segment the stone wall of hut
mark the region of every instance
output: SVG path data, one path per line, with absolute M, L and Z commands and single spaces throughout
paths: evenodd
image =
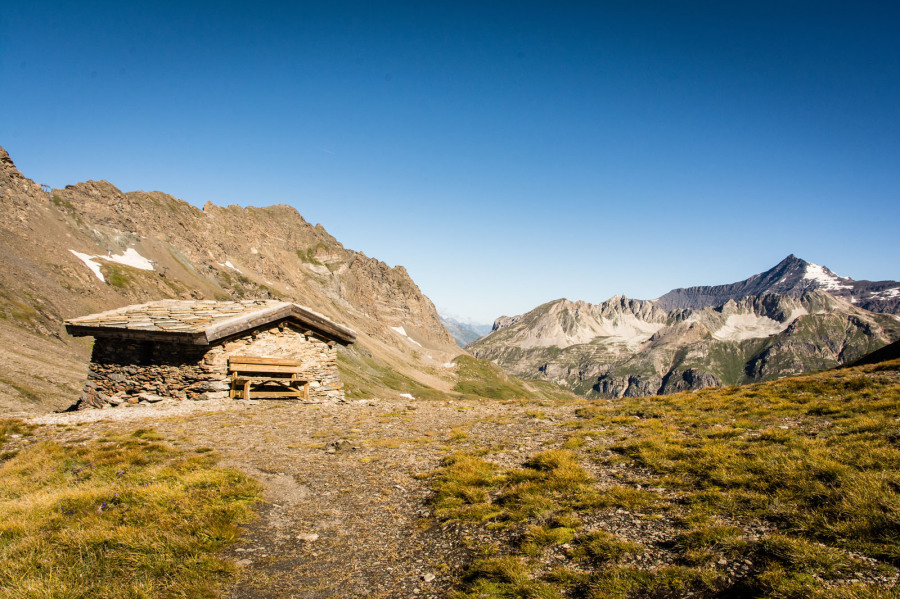
M 229 356 L 236 355 L 299 360 L 304 370 L 299 376 L 309 381 L 309 401 L 318 403 L 343 400 L 343 390 L 337 369 L 337 354 L 335 343 L 294 323 L 282 322 L 207 346 L 134 340 L 112 337 L 95 339 L 87 381 L 79 405 L 100 407 L 128 402 L 134 403 L 148 396 L 182 399 L 202 400 L 228 397 L 231 384 L 227 366 Z

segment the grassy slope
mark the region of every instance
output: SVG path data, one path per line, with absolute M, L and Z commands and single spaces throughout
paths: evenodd
M 540 453 L 518 468 L 502 469 L 474 453 L 454 455 L 433 476 L 435 512 L 439 519 L 467 521 L 481 532 L 496 531 L 496 543 L 476 548 L 471 570 L 459 585 L 458 597 L 683 597 L 690 593 L 695 597 L 895 597 L 897 590 L 878 581 L 895 575 L 900 558 L 900 360 L 753 385 L 657 397 L 602 401 L 582 408 L 562 446 Z M 676 530 L 668 539 L 634 543 L 603 530 L 604 522 L 624 510 L 649 527 L 663 520 Z M 637 556 L 647 550 L 664 550 L 675 557 L 671 564 L 653 568 L 641 567 Z M 621 471 L 621 484 L 598 484 L 583 466 Z M 588 445 L 584 439 L 603 440 Z
M 260 486 L 239 472 L 217 468 L 209 453 L 191 455 L 174 450 L 150 430 L 140 430 L 128 436 L 111 437 L 73 447 L 51 443 L 34 444 L 17 453 L 0 454 L 0 486 L 0 597 L 216 597 L 218 587 L 236 568 L 214 554 L 238 535 L 237 525 L 251 516 L 250 506 L 259 498 Z M 30 429 L 19 421 L 0 421 L 0 446 L 12 435 L 28 435 Z
M 385 366 L 359 352 L 344 351 L 338 354 L 338 366 L 345 388 L 346 397 L 360 399 L 409 393 L 417 399 L 431 400 L 438 399 L 522 399 L 526 398 L 559 399 L 574 398 L 571 393 L 555 384 L 545 381 L 524 381 L 504 373 L 502 369 L 494 363 L 464 355 L 457 356 L 453 361 L 456 384 L 449 393 L 430 387 Z

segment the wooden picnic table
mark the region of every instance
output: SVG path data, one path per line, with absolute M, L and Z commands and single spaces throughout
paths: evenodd
M 309 382 L 300 377 L 303 371 L 300 361 L 294 360 L 248 356 L 230 356 L 228 362 L 228 367 L 232 382 L 230 398 L 256 399 L 260 398 L 309 399 Z M 270 390 L 274 386 L 281 390 Z

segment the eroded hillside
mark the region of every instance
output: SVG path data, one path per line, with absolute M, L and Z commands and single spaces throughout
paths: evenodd
M 451 359 L 462 352 L 443 327 L 432 303 L 419 289 L 402 266 L 394 267 L 344 247 L 320 225 L 309 224 L 292 206 L 273 206 L 264 208 L 206 205 L 202 210 L 162 192 L 123 192 L 107 181 L 90 181 L 47 191 L 22 175 L 4 150 L 0 149 L 0 202 L 7 216 L 0 225 L 0 359 L 0 403 L 5 409 L 30 411 L 69 406 L 84 378 L 90 343 L 67 337 L 61 325 L 64 319 L 135 303 L 167 298 L 276 298 L 299 302 L 359 332 L 359 343 L 341 356 L 341 366 L 358 385 L 350 394 L 384 390 L 396 393 L 407 391 L 402 378 L 429 389 L 450 390 L 456 383 Z

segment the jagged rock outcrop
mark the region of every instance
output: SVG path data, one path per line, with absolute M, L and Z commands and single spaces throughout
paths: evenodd
M 492 331 L 496 331 L 505 328 L 514 324 L 518 322 L 521 318 L 521 316 L 517 317 L 499 316 L 494 322 L 492 327 Z
M 707 372 L 697 369 L 689 368 L 685 370 L 673 369 L 663 378 L 662 383 L 656 394 L 669 394 L 687 390 L 693 390 L 721 386 L 722 382 L 719 378 Z
M 635 375 L 617 376 L 610 374 L 600 376 L 592 389 L 597 395 L 605 397 L 638 397 L 676 393 L 682 391 L 721 386 L 722 382 L 716 376 L 698 369 L 690 368 L 683 370 L 674 368 L 663 376 L 657 375 Z
M 542 347 L 555 347 L 562 348 L 585 343 L 600 336 L 624 345 L 635 346 L 650 338 L 666 322 L 667 314 L 651 302 L 616 296 L 598 306 L 581 301 L 575 302 L 563 299 L 547 303 L 526 314 L 514 317 L 500 317 L 495 323 L 491 337 L 495 342 L 506 341 L 521 348 Z

